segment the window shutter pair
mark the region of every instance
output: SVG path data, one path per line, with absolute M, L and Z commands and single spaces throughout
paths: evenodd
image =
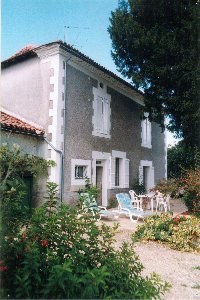
M 96 131 L 103 134 L 109 134 L 109 128 L 110 108 L 109 101 L 107 98 L 98 96 L 96 100 L 97 100 L 96 115 Z
M 129 188 L 129 159 L 123 159 L 122 168 L 120 168 L 119 172 L 122 172 L 122 176 L 119 177 L 123 178 L 123 183 L 120 183 L 120 187 L 127 188 Z M 110 189 L 116 188 L 115 187 L 115 157 L 110 157 L 110 168 L 109 166 L 110 174 L 109 173 L 110 181 Z

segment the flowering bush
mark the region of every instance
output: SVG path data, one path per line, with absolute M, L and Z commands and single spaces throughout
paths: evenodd
M 158 190 L 162 193 L 166 195 L 166 194 L 170 194 L 173 196 L 178 196 L 182 195 L 183 196 L 183 200 L 190 211 L 196 213 L 194 214 L 200 215 L 200 169 L 194 169 L 196 170 L 191 170 L 187 171 L 184 177 L 185 178 L 173 179 L 165 180 L 161 180 L 155 187 L 153 190 Z
M 195 213 L 200 216 L 200 169 L 196 169 L 198 170 L 192 170 L 188 171 L 184 179 L 183 178 L 184 188 L 185 192 L 183 196 L 183 199 L 189 210 L 194 212 Z
M 7 236 L 2 240 L 2 258 L 0 271 L 2 276 L 2 283 L 4 290 L 4 297 L 29 299 L 72 299 L 76 298 L 83 299 L 142 299 L 159 298 L 160 293 L 164 293 L 169 287 L 167 283 L 162 281 L 154 274 L 149 277 L 143 278 L 141 272 L 143 268 L 132 248 L 130 245 L 124 244 L 121 249 L 115 251 L 113 243 L 113 239 L 117 225 L 112 228 L 104 224 L 101 226 L 96 226 L 96 218 L 89 213 L 86 214 L 84 210 L 69 207 L 64 205 L 58 210 L 49 210 L 45 205 L 35 210 L 29 223 L 15 238 Z
M 183 214 L 180 214 L 173 218 L 170 214 L 155 215 L 151 217 L 144 220 L 144 224 L 139 227 L 133 236 L 133 240 L 136 241 L 141 239 L 144 240 L 150 240 L 157 241 L 168 244 L 171 248 L 183 251 L 189 251 L 196 252 L 200 253 L 200 220 L 193 216 L 188 215 L 188 212 L 184 212 Z

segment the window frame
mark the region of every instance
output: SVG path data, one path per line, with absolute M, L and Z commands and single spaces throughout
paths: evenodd
M 75 159 L 71 159 L 71 186 L 84 186 L 86 178 L 92 179 L 91 178 L 91 160 Z M 75 170 L 77 166 L 84 167 L 86 167 L 86 171 L 87 173 L 85 177 L 83 178 L 76 178 Z
M 103 88 L 97 88 L 93 87 L 93 93 L 94 97 L 93 102 L 93 115 L 92 119 L 93 127 L 92 135 L 107 138 L 111 138 L 110 134 L 111 124 L 111 119 L 110 121 L 111 115 L 111 106 L 110 108 L 111 101 L 111 97 L 106 91 L 106 85 L 103 85 Z M 101 106 L 100 105 L 99 101 L 102 101 L 101 109 L 97 109 Z
M 152 124 L 149 120 L 148 118 L 149 114 L 149 113 L 145 112 L 147 113 L 144 113 L 145 120 L 144 118 L 141 122 L 141 126 L 142 130 L 141 133 L 141 137 L 142 141 L 141 146 L 147 148 L 151 149 L 152 147 Z

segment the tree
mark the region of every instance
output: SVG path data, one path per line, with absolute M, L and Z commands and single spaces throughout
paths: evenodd
M 191 146 L 198 145 L 200 148 L 200 138 L 199 134 L 200 124 L 200 97 L 199 89 L 200 85 L 199 70 L 199 22 L 200 0 L 128 0 L 120 2 L 118 9 L 112 13 L 108 30 L 111 38 L 113 47 L 112 56 L 119 71 L 126 77 L 130 79 L 135 87 L 144 91 L 145 110 L 149 112 L 149 118 L 159 123 L 164 128 L 164 117 L 169 116 L 170 120 L 167 127 L 170 131 L 174 132 L 177 137 L 183 137 L 184 143 Z
M 168 160 L 167 161 L 168 178 L 177 178 L 184 177 L 187 172 L 187 170 L 192 170 L 199 169 L 200 167 L 200 152 L 197 147 L 189 147 L 188 145 L 186 148 L 184 144 L 181 140 L 177 145 L 168 148 L 167 153 Z

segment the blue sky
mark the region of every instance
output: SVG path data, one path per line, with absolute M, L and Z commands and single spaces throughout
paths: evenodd
M 109 18 L 111 14 L 111 10 L 115 10 L 118 4 L 118 0 L 2 0 L 2 59 L 7 58 L 23 47 L 28 44 L 33 44 L 40 45 L 60 39 L 64 40 L 64 32 L 66 32 L 66 41 L 95 60 L 114 72 L 116 69 L 111 57 L 111 41 L 107 29 L 109 25 Z M 65 26 L 77 27 L 79 28 L 67 28 L 65 31 Z
M 64 33 L 67 42 L 103 66 L 117 74 L 121 77 L 121 74 L 116 71 L 116 67 L 111 57 L 111 41 L 107 29 L 109 25 L 109 19 L 111 12 L 117 8 L 118 4 L 118 0 L 2 0 L 2 44 L 1 55 L 3 60 L 11 56 L 22 48 L 27 45 L 33 44 L 38 46 L 47 43 L 57 40 L 64 40 Z M 168 132 L 168 143 L 174 144 L 173 136 Z M 65 26 L 71 26 L 65 30 Z

